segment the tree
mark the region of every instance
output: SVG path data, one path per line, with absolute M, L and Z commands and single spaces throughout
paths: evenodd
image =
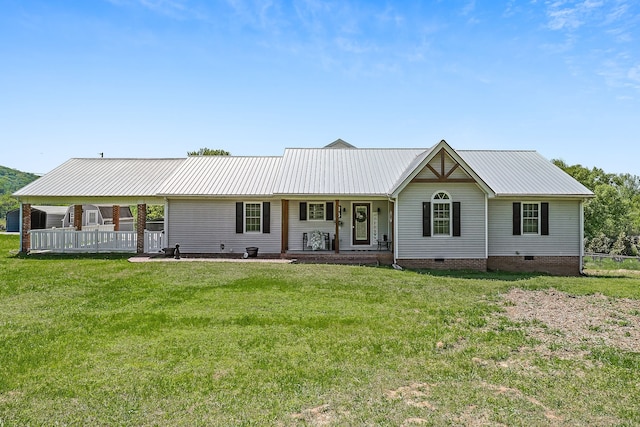
M 611 242 L 618 242 L 615 248 L 610 247 L 611 251 L 622 251 L 628 253 L 633 253 L 636 246 L 625 242 L 626 249 L 621 249 L 625 238 L 630 241 L 627 236 L 637 236 L 640 232 L 640 177 L 629 174 L 609 174 L 598 168 L 589 169 L 580 165 L 567 165 L 563 160 L 553 160 L 552 162 L 594 192 L 595 197 L 585 202 L 585 219 L 584 228 L 587 247 L 601 251 L 606 246 L 604 236 Z M 623 233 L 625 237 L 621 239 Z
M 596 196 L 585 203 L 585 226 L 584 224 L 585 237 L 590 239 L 602 233 L 612 239 L 616 239 L 622 232 L 631 232 L 630 201 L 624 198 L 616 188 L 610 185 L 603 184 L 596 186 L 594 192 Z
M 638 256 L 638 250 L 635 243 L 632 238 L 628 237 L 623 231 L 618 237 L 616 241 L 614 242 L 610 252 L 612 255 L 633 256 Z
M 602 169 L 596 168 L 589 169 L 579 164 L 575 165 L 568 165 L 563 160 L 553 159 L 552 163 L 559 167 L 590 190 L 594 191 L 597 186 L 603 184 L 610 185 L 614 185 L 616 181 L 616 175 L 605 173 Z
M 211 149 L 204 147 L 206 148 L 201 148 L 197 151 L 193 151 L 187 152 L 188 157 L 189 156 L 229 156 L 230 154 L 231 153 L 227 151 L 222 149 Z
M 18 207 L 19 203 L 16 199 L 12 197 L 12 193 L 32 182 L 38 178 L 38 175 L 24 172 L 2 166 L 0 166 L 0 218 L 4 218 L 7 212 Z

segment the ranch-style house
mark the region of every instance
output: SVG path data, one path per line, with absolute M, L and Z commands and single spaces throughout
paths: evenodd
M 21 251 L 108 251 L 155 252 L 179 244 L 181 254 L 188 256 L 240 257 L 251 247 L 262 257 L 281 257 L 324 262 L 361 262 L 367 260 L 414 268 L 531 271 L 568 275 L 581 273 L 583 252 L 583 202 L 594 193 L 534 151 L 456 150 L 443 140 L 429 148 L 357 148 L 339 139 L 323 148 L 288 148 L 281 157 L 197 156 L 175 159 L 123 159 L 109 158 L 71 159 L 15 193 L 21 204 Z M 29 230 L 31 205 L 74 205 L 76 219 L 82 218 L 83 205 L 113 205 L 112 224 L 109 229 L 84 230 L 81 220 L 59 230 Z M 164 205 L 164 231 L 145 230 L 147 205 Z M 119 224 L 120 206 L 136 206 L 135 231 L 121 231 Z

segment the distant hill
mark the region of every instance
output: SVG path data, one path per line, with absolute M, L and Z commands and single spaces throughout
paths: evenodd
M 16 199 L 11 196 L 12 193 L 39 178 L 36 174 L 24 172 L 2 166 L 0 166 L 0 218 L 5 219 L 7 211 L 17 208 L 19 204 Z
M 0 165 L 0 195 L 5 194 L 10 194 L 39 178 L 36 174 L 24 172 L 6 167 Z

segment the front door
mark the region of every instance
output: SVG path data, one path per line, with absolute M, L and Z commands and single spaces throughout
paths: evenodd
M 352 223 L 353 235 L 352 237 L 353 245 L 370 245 L 370 204 L 366 203 L 355 203 L 353 206 L 353 216 Z

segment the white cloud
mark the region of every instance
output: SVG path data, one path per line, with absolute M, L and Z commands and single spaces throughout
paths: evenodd
M 336 46 L 341 50 L 349 53 L 360 54 L 371 52 L 377 50 L 374 45 L 363 44 L 355 40 L 350 39 L 343 37 L 339 37 L 335 39 Z
M 627 73 L 627 76 L 631 81 L 637 83 L 635 84 L 640 84 L 640 64 L 633 66 Z
M 157 14 L 166 16 L 170 18 L 179 20 L 194 19 L 202 20 L 206 18 L 202 11 L 195 7 L 189 4 L 189 0 L 106 0 L 109 2 L 117 6 L 133 6 L 137 5 L 147 9 Z
M 593 13 L 605 4 L 601 1 L 597 1 L 589 0 L 577 2 L 560 0 L 550 4 L 547 11 L 547 15 L 549 20 L 548 27 L 553 30 L 574 30 L 589 22 Z
M 465 5 L 462 10 L 462 14 L 463 16 L 467 16 L 472 13 L 475 9 L 476 4 L 475 0 L 470 0 Z

